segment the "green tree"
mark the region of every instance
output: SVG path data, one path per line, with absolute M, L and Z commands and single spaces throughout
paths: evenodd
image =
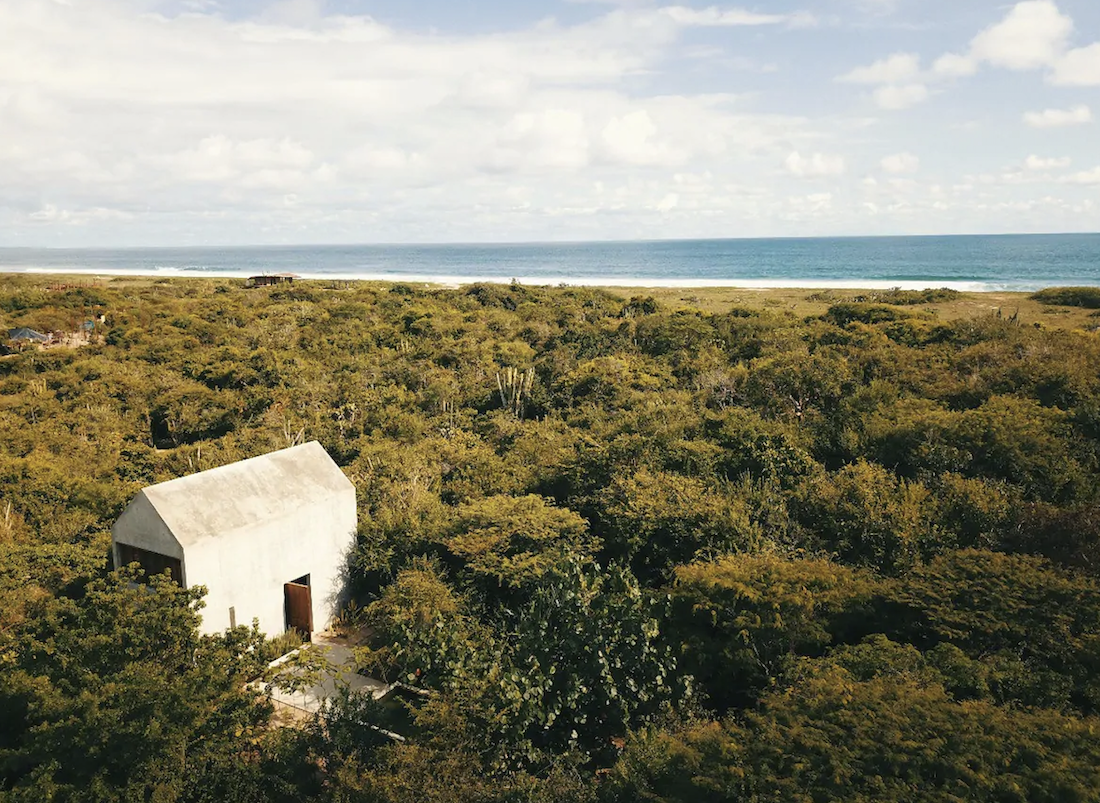
M 1091 578 L 1056 568 L 1042 558 L 969 550 L 941 555 L 907 576 L 883 586 L 877 623 L 890 637 L 928 649 L 940 644 L 953 644 L 969 656 L 1024 666 L 1013 671 L 1040 674 L 1052 671 L 1072 684 L 1072 702 L 1084 711 L 1100 711 L 1100 687 L 1096 672 L 1100 655 L 1100 585 Z
M 479 647 L 483 637 L 477 622 L 472 616 L 466 599 L 450 587 L 437 563 L 425 558 L 412 560 L 383 591 L 379 599 L 365 609 L 364 618 L 373 631 L 370 645 L 357 651 L 357 659 L 373 673 L 389 681 L 397 681 L 438 688 L 450 682 L 458 667 L 474 660 L 471 656 Z
M 938 684 L 882 676 L 863 683 L 844 670 L 834 669 L 767 696 L 759 709 L 738 719 L 715 723 L 691 721 L 677 728 L 646 728 L 631 738 L 621 759 L 602 784 L 604 801 L 644 801 L 668 803 L 754 801 L 761 803 L 788 801 L 859 801 L 889 803 L 932 803 L 936 801 L 1093 801 L 1100 786 L 1100 741 L 1096 719 L 1082 719 L 1048 711 L 1014 711 L 986 703 L 956 703 Z
M 691 695 L 690 680 L 679 675 L 673 651 L 661 633 L 665 615 L 662 604 L 641 588 L 629 571 L 612 565 L 604 569 L 575 558 L 566 559 L 540 582 L 530 603 L 515 615 L 479 666 L 469 666 L 463 691 L 473 718 L 491 736 L 503 764 L 521 766 L 545 762 L 547 755 L 575 750 L 585 757 L 604 758 L 614 753 L 613 740 L 667 704 L 679 702 Z
M 851 373 L 847 360 L 834 349 L 823 349 L 817 351 L 800 353 L 795 351 L 755 361 L 746 384 L 746 394 L 756 407 L 773 415 L 787 417 L 802 426 L 836 405 L 850 387 Z
M 535 495 L 521 497 L 493 496 L 459 506 L 443 541 L 450 556 L 485 590 L 492 592 L 504 588 L 527 588 L 536 583 L 558 562 L 563 552 L 583 558 L 593 558 L 601 542 L 589 535 L 586 521 L 570 510 L 554 506 L 545 498 Z
M 807 544 L 834 552 L 842 562 L 869 567 L 888 573 L 898 573 L 913 565 L 925 553 L 935 550 L 938 537 L 929 493 L 920 483 L 899 479 L 882 467 L 862 460 L 831 474 L 815 476 L 804 483 L 792 500 L 793 513 L 808 535 Z
M 791 560 L 769 555 L 739 555 L 677 568 L 672 589 L 675 634 L 682 640 L 682 663 L 717 710 L 747 705 L 781 677 L 790 661 L 798 655 L 819 655 L 845 627 L 843 619 L 859 613 L 875 588 L 865 576 L 847 568 L 824 560 Z
M 169 801 L 205 800 L 209 789 L 235 789 L 243 799 L 264 800 L 263 790 L 253 785 L 248 756 L 258 750 L 271 709 L 263 695 L 244 684 L 261 670 L 252 654 L 262 641 L 261 634 L 241 627 L 222 636 L 198 636 L 197 627 L 203 589 L 182 589 L 164 576 L 149 577 L 148 584 L 134 585 L 139 576 L 128 569 L 88 582 L 81 590 L 43 599 L 31 604 L 32 615 L 8 648 L 0 691 L 0 719 L 5 723 L 0 741 L 0 775 L 14 800 L 99 801 L 146 799 Z
M 612 558 L 627 561 L 642 579 L 650 581 L 661 578 L 673 567 L 701 556 L 748 551 L 761 543 L 762 535 L 752 523 L 748 504 L 733 493 L 736 486 L 721 487 L 695 478 L 667 472 L 653 472 L 643 468 L 631 476 L 614 478 L 606 491 L 607 500 L 600 519 L 606 533 L 606 551 Z
M 613 751 L 611 740 L 663 706 L 690 696 L 690 682 L 678 675 L 672 649 L 662 636 L 663 605 L 642 589 L 628 571 L 613 566 L 604 571 L 576 556 L 562 555 L 534 588 L 529 603 L 513 611 L 501 611 L 490 626 L 473 618 L 467 605 L 444 582 L 437 568 L 425 562 L 404 571 L 367 613 L 375 629 L 371 646 L 358 654 L 367 667 L 390 678 L 442 690 L 471 722 L 480 746 L 498 769 L 540 766 L 558 752 L 574 752 L 584 761 Z

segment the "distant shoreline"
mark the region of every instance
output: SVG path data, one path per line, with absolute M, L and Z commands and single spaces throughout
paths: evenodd
M 900 283 L 840 283 L 816 287 L 799 286 L 777 287 L 724 284 L 699 285 L 695 283 L 655 286 L 640 278 L 637 284 L 613 284 L 606 279 L 556 286 L 540 282 L 522 283 L 528 287 L 546 287 L 552 293 L 575 290 L 602 290 L 624 298 L 635 296 L 650 297 L 667 310 L 694 310 L 708 314 L 722 314 L 734 309 L 793 314 L 801 318 L 825 315 L 833 305 L 856 302 L 890 304 L 889 294 Z M 1030 290 L 990 288 L 984 291 L 960 290 L 955 296 L 899 306 L 909 314 L 947 321 L 1002 314 L 1027 325 L 1095 332 L 1100 326 L 1096 310 L 1045 304 L 1033 298 Z M 187 275 L 156 273 L 92 271 L 0 271 L 0 288 L 12 291 L 22 288 L 58 291 L 90 286 L 125 291 L 160 284 L 205 285 L 205 293 L 228 280 L 243 286 L 242 275 L 214 276 L 204 272 Z M 298 287 L 311 291 L 355 293 L 356 288 L 382 290 L 401 284 L 424 290 L 460 290 L 476 282 L 429 281 L 427 277 L 407 277 L 401 281 L 388 276 L 376 278 L 325 276 L 304 276 L 294 284 L 245 291 L 263 293 Z M 944 283 L 929 288 L 927 283 L 911 283 L 919 286 L 899 289 L 940 289 Z M 488 283 L 507 288 L 509 280 L 484 279 Z
M 647 277 L 526 277 L 470 276 L 336 272 L 323 274 L 300 273 L 297 282 L 349 281 L 394 284 L 413 284 L 455 288 L 477 284 L 509 284 L 513 282 L 532 287 L 556 287 L 569 286 L 617 289 L 689 290 L 814 291 L 864 291 L 949 289 L 967 293 L 1030 293 L 1054 285 L 1038 284 L 1021 287 L 986 282 L 964 281 L 863 279 L 859 278 L 818 280 L 761 278 L 757 279 L 658 279 Z M 0 265 L 0 276 L 37 276 L 72 277 L 76 280 L 130 278 L 138 280 L 178 279 L 189 280 L 245 279 L 262 273 L 227 270 L 207 270 L 165 269 L 146 271 L 58 268 L 45 267 L 5 268 Z
M 655 289 L 836 290 L 922 290 L 946 288 L 962 292 L 1032 292 L 1049 286 L 1100 286 L 1100 234 L 1015 236 L 707 240 L 526 244 L 361 246 L 183 247 L 96 249 L 0 249 L 0 271 L 26 274 L 239 279 L 255 275 L 289 273 L 316 280 L 408 283 L 447 286 L 518 281 L 525 286 L 577 286 Z

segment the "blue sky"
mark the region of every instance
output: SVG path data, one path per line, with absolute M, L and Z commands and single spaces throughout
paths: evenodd
M 540 2 L 313 0 L 4 0 L 0 5 L 0 246 L 33 246 L 503 241 L 1100 230 L 1100 4 L 1093 0 L 1032 0 L 1005 4 L 975 0 L 829 0 L 739 5 L 679 2 Z

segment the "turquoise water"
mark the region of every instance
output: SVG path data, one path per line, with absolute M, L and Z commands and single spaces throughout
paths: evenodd
M 452 283 L 517 280 L 526 284 L 578 284 L 679 286 L 953 288 L 964 290 L 1028 290 L 1057 285 L 1100 285 L 1100 234 L 705 240 L 676 241 L 513 244 L 135 248 L 131 249 L 0 249 L 0 271 L 56 272 L 113 275 L 137 274 L 241 277 L 261 273 L 292 272 L 308 278 L 355 278 Z

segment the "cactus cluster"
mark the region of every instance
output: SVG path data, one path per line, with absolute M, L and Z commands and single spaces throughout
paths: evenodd
M 502 407 L 511 411 L 517 419 L 523 419 L 525 401 L 529 399 L 534 379 L 534 368 L 529 368 L 525 371 L 510 367 L 496 374 L 497 386 Z

